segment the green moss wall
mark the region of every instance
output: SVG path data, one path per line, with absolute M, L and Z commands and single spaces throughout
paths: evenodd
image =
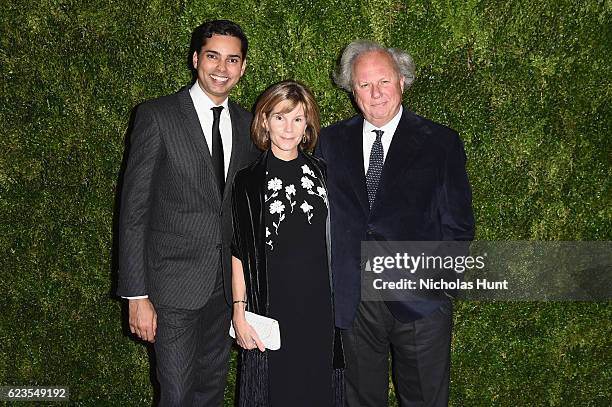
M 147 405 L 152 397 L 146 348 L 125 336 L 121 303 L 113 299 L 113 212 L 130 110 L 141 101 L 175 91 L 191 79 L 185 64 L 191 30 L 206 19 L 229 18 L 243 25 L 251 44 L 247 71 L 233 98 L 250 109 L 260 91 L 279 79 L 295 78 L 311 86 L 320 104 L 324 125 L 354 114 L 347 96 L 331 84 L 330 74 L 341 49 L 354 38 L 366 38 L 409 50 L 418 66 L 417 80 L 404 99 L 413 111 L 459 130 L 466 145 L 479 240 L 610 240 L 612 233 L 610 196 L 612 8 L 610 0 L 480 0 L 366 0 L 229 0 L 225 1 L 3 0 L 0 13 L 0 385 L 68 385 L 73 405 Z M 612 312 L 608 303 L 496 303 L 460 302 L 455 312 L 451 406 L 610 406 Z M 228 386 L 226 405 L 231 405 L 232 391 Z

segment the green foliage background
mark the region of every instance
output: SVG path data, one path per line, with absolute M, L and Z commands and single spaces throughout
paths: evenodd
M 146 348 L 125 336 L 120 303 L 112 298 L 113 211 L 127 125 L 132 107 L 146 99 L 176 91 L 191 79 L 185 64 L 191 30 L 206 19 L 229 18 L 243 25 L 251 44 L 247 73 L 234 93 L 234 99 L 249 109 L 264 87 L 280 79 L 295 78 L 311 86 L 320 104 L 324 125 L 354 114 L 348 97 L 331 84 L 330 73 L 342 47 L 355 38 L 367 38 L 410 51 L 418 66 L 417 80 L 404 99 L 413 111 L 459 130 L 466 145 L 480 240 L 610 240 L 612 233 L 610 200 L 612 7 L 610 0 L 428 0 L 410 1 L 388 0 L 229 0 L 223 1 L 3 0 L 0 11 L 0 385 L 69 385 L 73 405 L 148 405 L 152 397 Z M 612 311 L 608 303 L 488 303 L 466 302 L 457 304 L 453 345 L 451 406 L 607 406 L 611 404 Z M 229 385 L 226 405 L 231 405 L 232 391 Z

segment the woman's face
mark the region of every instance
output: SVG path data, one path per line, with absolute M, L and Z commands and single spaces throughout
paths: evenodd
M 283 101 L 276 105 L 264 121 L 264 127 L 268 130 L 270 138 L 272 151 L 276 157 L 287 161 L 296 158 L 298 154 L 298 147 L 304 135 L 307 124 L 305 118 L 303 105 L 299 103 L 290 111 L 286 113 L 281 113 L 291 107 L 289 101 Z

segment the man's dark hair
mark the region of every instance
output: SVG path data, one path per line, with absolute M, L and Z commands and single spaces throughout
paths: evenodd
M 190 49 L 188 57 L 188 66 L 192 69 L 194 69 L 192 62 L 192 56 L 194 52 L 200 52 L 201 48 L 206 44 L 207 39 L 211 38 L 215 34 L 233 36 L 241 40 L 241 46 L 242 60 L 246 59 L 248 47 L 248 41 L 240 26 L 232 21 L 226 20 L 214 20 L 212 21 L 208 21 L 195 28 L 192 33 Z

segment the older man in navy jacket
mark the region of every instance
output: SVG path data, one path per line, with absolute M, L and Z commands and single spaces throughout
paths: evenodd
M 414 114 L 402 106 L 402 93 L 414 81 L 414 64 L 409 54 L 397 49 L 389 49 L 368 41 L 357 41 L 348 45 L 344 51 L 334 78 L 337 84 L 351 94 L 361 113 L 323 129 L 316 153 L 327 161 L 332 241 L 332 269 L 334 274 L 336 321 L 338 327 L 345 329 L 347 399 L 350 406 L 386 406 L 388 398 L 388 354 L 393 350 L 393 374 L 397 385 L 396 392 L 402 406 L 444 406 L 448 404 L 448 392 L 452 319 L 452 302 L 444 292 L 439 292 L 419 301 L 361 301 L 360 242 L 374 240 L 399 241 L 470 241 L 474 235 L 474 223 L 471 205 L 471 192 L 465 168 L 465 155 L 462 143 L 455 131 Z

